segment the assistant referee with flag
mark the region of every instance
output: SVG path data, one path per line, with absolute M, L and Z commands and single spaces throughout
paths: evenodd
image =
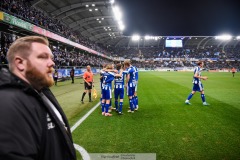
M 91 68 L 88 64 L 87 69 L 84 73 L 83 76 L 84 84 L 84 88 L 85 90 L 82 95 L 81 103 L 84 104 L 83 100 L 87 92 L 89 93 L 89 102 L 92 102 L 91 97 L 91 92 L 93 85 L 94 81 L 93 83 L 93 74 L 91 70 Z

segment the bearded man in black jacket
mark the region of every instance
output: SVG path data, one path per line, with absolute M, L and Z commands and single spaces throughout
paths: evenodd
M 9 63 L 9 69 L 3 68 L 0 71 L 0 159 L 7 160 L 76 160 L 76 156 L 69 125 L 66 117 L 62 109 L 53 94 L 48 88 L 54 84 L 53 75 L 53 69 L 54 65 L 52 52 L 48 46 L 49 44 L 48 40 L 42 37 L 36 36 L 28 36 L 17 39 L 10 47 L 7 54 L 7 59 Z

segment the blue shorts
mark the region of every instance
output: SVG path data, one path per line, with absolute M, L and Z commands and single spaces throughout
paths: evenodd
M 102 92 L 102 99 L 109 100 L 112 98 L 111 91 L 111 87 L 107 85 L 105 85 L 104 87 L 103 85 Z
M 202 83 L 197 83 L 199 84 L 193 84 L 193 89 L 191 90 L 196 91 L 200 92 L 204 90 Z
M 124 98 L 124 88 L 115 88 L 114 91 L 114 95 L 115 99 L 118 99 L 119 96 L 121 100 L 122 99 Z
M 129 96 L 133 96 L 135 92 L 135 87 L 127 87 L 127 95 Z

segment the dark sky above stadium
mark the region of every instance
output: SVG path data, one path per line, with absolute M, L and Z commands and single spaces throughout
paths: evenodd
M 240 35 L 240 0 L 115 0 L 120 7 L 123 13 L 123 20 L 126 27 L 123 33 L 125 35 L 130 36 L 136 33 L 140 34 L 141 36 L 145 36 L 146 34 L 156 36 L 189 36 L 187 35 L 196 36 L 215 36 L 224 33 L 228 33 L 234 36 Z

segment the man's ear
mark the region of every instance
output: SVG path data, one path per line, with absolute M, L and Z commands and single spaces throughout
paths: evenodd
M 17 56 L 16 56 L 14 60 L 15 65 L 18 70 L 22 72 L 23 71 L 26 69 L 26 64 L 27 66 L 26 61 L 26 60 L 21 57 Z

